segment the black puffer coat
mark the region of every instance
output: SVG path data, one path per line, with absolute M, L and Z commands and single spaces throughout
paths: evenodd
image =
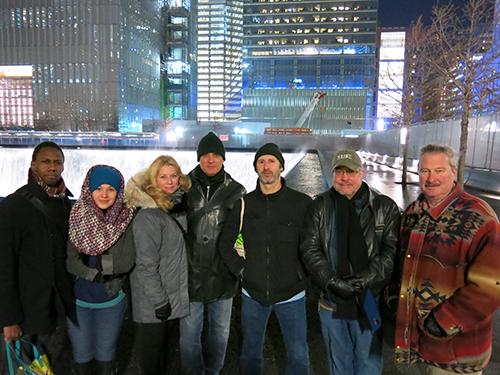
M 377 296 L 390 279 L 393 269 L 397 249 L 400 218 L 400 212 L 395 202 L 387 196 L 379 195 L 370 188 L 368 202 L 359 214 L 360 223 L 368 250 L 369 263 L 367 277 L 369 281 L 367 285 Z M 301 249 L 302 257 L 307 268 L 316 284 L 325 289 L 329 280 L 334 276 L 329 258 L 330 254 L 331 222 L 332 214 L 335 209 L 331 195 L 328 191 L 319 195 L 312 204 L 305 218 L 301 241 Z
M 70 206 L 69 200 L 49 197 L 34 180 L 0 202 L 0 237 L 1 241 L 0 256 L 0 326 L 20 325 L 25 334 L 39 334 L 51 332 L 55 327 L 57 315 L 55 311 L 73 316 L 72 284 L 65 267 L 67 235 Z M 25 197 L 23 193 L 27 192 L 41 200 L 50 216 L 49 219 Z
M 189 293 L 190 301 L 209 302 L 219 299 L 233 297 L 237 289 L 237 280 L 225 265 L 219 254 L 219 237 L 227 217 L 234 204 L 246 193 L 244 187 L 233 179 L 228 173 L 224 172 L 224 179 L 216 188 L 208 201 L 201 182 L 193 171 L 189 175 L 193 185 L 187 194 L 188 204 L 188 230 L 186 241 L 189 269 Z

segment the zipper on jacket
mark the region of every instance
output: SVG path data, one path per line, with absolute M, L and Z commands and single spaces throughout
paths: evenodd
M 266 255 L 267 253 L 266 260 L 266 300 L 270 301 L 269 300 L 270 296 L 270 279 L 269 275 L 270 259 L 270 250 L 269 246 L 270 240 L 270 236 L 268 233 L 268 239 L 266 249 Z M 266 216 L 267 222 L 269 219 L 269 199 L 266 195 L 265 200 L 266 198 Z
M 209 202 L 210 192 L 210 185 L 207 185 L 206 198 L 205 196 L 207 202 L 208 200 Z

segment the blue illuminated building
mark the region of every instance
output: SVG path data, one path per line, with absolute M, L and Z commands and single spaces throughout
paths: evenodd
M 372 129 L 374 87 L 375 83 L 376 35 L 378 1 L 363 0 L 337 1 L 328 0 L 308 1 L 298 1 L 244 0 L 243 99 L 243 119 L 267 121 L 276 126 L 293 126 L 316 91 L 327 92 L 326 96 L 312 113 L 311 127 L 325 129 L 334 132 L 347 127 Z
M 88 0 L 84 1 L 68 0 L 46 0 L 41 2 L 20 0 L 2 0 L 0 4 L 0 67 L 18 65 L 31 67 L 33 97 L 33 126 L 38 129 L 91 131 L 100 130 L 141 131 L 143 119 L 160 119 L 160 40 L 159 25 L 162 0 Z

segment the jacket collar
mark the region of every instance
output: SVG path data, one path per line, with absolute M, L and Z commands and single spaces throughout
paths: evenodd
M 450 204 L 454 202 L 457 197 L 463 193 L 463 189 L 457 182 L 454 187 L 451 191 L 446 198 L 442 200 L 439 204 L 434 207 L 430 208 L 429 207 L 424 195 L 421 193 L 418 199 L 418 203 L 419 209 L 423 211 L 428 213 L 436 221 L 441 215 L 449 206 Z
M 260 187 L 259 180 L 260 179 L 257 179 L 256 188 L 256 190 L 260 196 L 266 197 L 271 199 L 278 196 L 287 188 L 285 179 L 282 177 L 280 177 L 281 181 L 281 187 L 277 192 L 270 194 L 263 194 Z

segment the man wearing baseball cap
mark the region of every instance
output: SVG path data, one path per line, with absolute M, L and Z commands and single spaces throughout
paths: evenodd
M 230 273 L 220 257 L 218 246 L 222 225 L 233 206 L 245 193 L 244 187 L 233 179 L 224 169 L 225 153 L 224 145 L 215 133 L 210 132 L 200 140 L 197 151 L 197 159 L 199 163 L 189 174 L 193 186 L 187 194 L 188 208 L 188 231 L 185 238 L 188 256 L 189 280 L 190 314 L 180 320 L 180 347 L 182 374 L 219 374 L 224 364 L 229 332 L 233 297 L 237 290 L 238 280 Z M 206 333 L 205 347 L 203 347 L 202 336 L 205 313 L 209 327 Z
M 332 187 L 317 197 L 306 215 L 301 242 L 301 252 L 304 262 L 314 281 L 322 290 L 319 301 L 319 311 L 324 341 L 327 348 L 329 362 L 330 374 L 382 374 L 382 337 L 378 331 L 380 319 L 376 306 L 381 290 L 389 281 L 392 273 L 397 246 L 400 212 L 394 201 L 388 197 L 377 193 L 363 181 L 364 175 L 363 162 L 354 150 L 345 149 L 335 153 L 332 163 Z
M 242 280 L 242 291 L 241 323 L 243 336 L 240 360 L 240 374 L 258 375 L 263 373 L 263 347 L 269 315 L 274 312 L 279 322 L 287 353 L 285 374 L 309 374 L 309 356 L 307 342 L 307 327 L 305 297 L 306 277 L 300 260 L 299 245 L 299 234 L 303 219 L 311 198 L 304 194 L 289 188 L 281 175 L 286 164 L 278 146 L 273 143 L 267 143 L 257 150 L 253 164 L 258 176 L 256 189 L 244 197 L 244 212 L 242 203 L 238 202 L 230 214 L 221 236 L 221 255 L 230 270 Z M 240 256 L 233 247 L 239 232 L 241 231 L 245 253 L 244 257 Z

